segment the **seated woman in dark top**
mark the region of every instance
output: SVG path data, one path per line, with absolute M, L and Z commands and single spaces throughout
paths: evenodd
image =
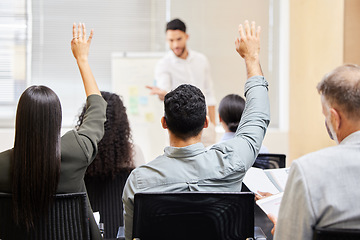
M 123 226 L 122 190 L 129 174 L 136 166 L 145 163 L 140 148 L 132 143 L 131 132 L 125 106 L 120 98 L 117 94 L 103 91 L 101 93 L 107 103 L 106 116 L 107 119 L 104 125 L 105 131 L 103 138 L 98 144 L 98 153 L 91 165 L 87 169 L 85 177 L 85 182 L 90 202 L 94 212 L 99 211 L 101 217 L 100 222 L 104 224 L 104 238 L 116 238 L 117 233 L 119 226 Z M 81 127 L 83 122 L 86 110 L 85 105 L 79 117 L 77 128 Z
M 73 28 L 73 38 L 71 42 L 71 48 L 79 68 L 87 97 L 86 113 L 82 124 L 77 131 L 73 130 L 60 137 L 62 114 L 60 102 L 57 96 L 50 88 L 43 86 L 32 86 L 25 90 L 18 103 L 16 119 L 14 148 L 0 153 L 0 191 L 13 194 L 13 206 L 14 222 L 31 232 L 38 218 L 45 217 L 52 204 L 53 194 L 58 193 L 86 192 L 83 178 L 87 168 L 97 154 L 97 144 L 101 139 L 104 133 L 106 103 L 102 97 L 88 63 L 88 54 L 93 32 L 92 30 L 87 40 L 85 25 L 79 24 L 78 29 L 74 23 Z M 90 205 L 89 206 L 89 214 L 91 239 L 101 239 L 100 233 L 93 216 Z

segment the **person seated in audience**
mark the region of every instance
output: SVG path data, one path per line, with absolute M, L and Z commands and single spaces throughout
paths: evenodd
M 86 38 L 86 29 L 84 24 L 79 24 L 77 28 L 74 23 L 73 28 L 73 38 L 71 42 L 71 48 L 78 65 L 82 78 L 87 98 L 86 113 L 82 124 L 77 131 L 73 130 L 60 137 L 62 114 L 59 98 L 51 89 L 45 86 L 31 86 L 24 91 L 19 100 L 16 115 L 15 135 L 14 148 L 0 153 L 0 192 L 12 193 L 13 199 L 13 215 L 15 223 L 29 231 L 33 229 L 38 219 L 46 216 L 53 201 L 54 193 L 64 193 L 85 192 L 86 190 L 83 180 L 86 169 L 96 156 L 98 143 L 104 134 L 104 128 L 106 104 L 100 93 L 88 62 L 88 54 L 93 32 L 91 31 L 89 38 Z M 101 239 L 100 233 L 94 219 L 90 205 L 88 205 L 89 213 L 91 239 Z
M 117 231 L 119 226 L 123 226 L 122 206 L 121 199 L 124 185 L 129 174 L 134 168 L 145 163 L 143 154 L 139 146 L 132 143 L 130 124 L 126 113 L 126 109 L 118 94 L 101 91 L 101 95 L 107 103 L 106 116 L 106 121 L 104 125 L 105 132 L 103 138 L 98 144 L 98 152 L 92 163 L 87 169 L 86 174 L 84 179 L 88 195 L 93 211 L 100 213 L 100 222 L 104 224 L 105 229 L 104 234 L 104 238 L 116 238 Z M 76 129 L 80 128 L 85 118 L 86 108 L 85 104 L 79 117 Z
M 225 131 L 225 132 L 220 141 L 221 142 L 228 140 L 233 138 L 238 127 L 245 105 L 245 100 L 240 95 L 236 94 L 229 94 L 224 97 L 220 102 L 218 110 L 219 114 L 219 119 L 221 124 Z M 268 153 L 268 150 L 263 144 L 260 149 L 259 153 Z
M 209 149 L 205 148 L 201 141 L 202 130 L 208 126 L 209 120 L 206 115 L 206 108 L 205 97 L 198 87 L 186 84 L 180 86 L 165 95 L 164 104 L 165 113 L 161 120 L 163 128 L 168 130 L 171 145 L 165 148 L 165 153 L 147 164 L 141 166 L 132 171 L 125 185 L 123 196 L 125 227 L 125 239 L 132 239 L 132 232 L 134 200 L 134 195 L 139 192 L 204 191 L 241 191 L 241 182 L 246 172 L 253 164 L 260 148 L 268 125 L 270 121 L 268 90 L 268 84 L 263 76 L 259 60 L 260 42 L 260 28 L 255 28 L 254 21 L 250 27 L 248 21 L 245 21 L 245 33 L 242 25 L 239 26 L 240 39 L 235 41 L 237 51 L 245 61 L 248 79 L 245 84 L 246 108 L 234 138 L 225 142 L 216 144 Z
M 278 220 L 272 215 L 268 216 L 275 224 L 273 231 L 275 231 L 274 239 L 291 239 L 298 240 L 312 239 L 313 231 L 312 226 L 328 228 L 342 228 L 359 229 L 360 223 L 360 193 L 357 189 L 359 183 L 360 159 L 360 67 L 352 64 L 345 64 L 326 74 L 317 87 L 321 97 L 322 111 L 325 118 L 325 125 L 330 136 L 338 145 L 330 147 L 308 154 L 293 161 L 279 211 Z

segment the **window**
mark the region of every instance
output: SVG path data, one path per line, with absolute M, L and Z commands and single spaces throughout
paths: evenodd
M 26 0 L 2 0 L 0 3 L 0 124 L 3 126 L 13 126 L 16 106 L 19 96 L 26 87 L 28 78 L 27 75 L 27 67 L 28 41 L 29 43 L 27 20 L 28 18 Z
M 61 101 L 63 109 L 63 126 L 68 127 L 74 126 L 78 114 L 85 100 L 85 94 L 78 69 L 70 48 L 70 42 L 72 38 L 72 23 L 84 22 L 89 30 L 94 28 L 94 36 L 90 51 L 89 62 L 99 86 L 101 90 L 111 91 L 111 52 L 128 51 L 163 51 L 165 47 L 164 31 L 165 15 L 165 0 L 108 0 L 104 1 L 86 0 L 74 0 L 54 1 L 32 0 L 33 27 L 32 62 L 32 68 L 31 84 L 44 84 L 53 89 L 58 95 Z
M 165 15 L 165 0 L 126 0 L 90 1 L 80 0 L 74 1 L 70 0 L 58 1 L 28 0 L 1 0 L 0 5 L 0 122 L 1 127 L 14 126 L 14 117 L 19 96 L 28 85 L 46 85 L 53 89 L 58 95 L 61 101 L 63 109 L 63 126 L 68 127 L 74 126 L 76 117 L 85 100 L 85 95 L 80 75 L 70 49 L 70 42 L 72 38 L 72 22 L 84 22 L 89 29 L 93 28 L 95 33 L 90 52 L 89 61 L 96 79 L 101 89 L 111 91 L 111 52 L 126 51 L 165 51 L 164 29 Z

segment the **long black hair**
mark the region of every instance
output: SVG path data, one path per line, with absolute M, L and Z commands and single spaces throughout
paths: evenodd
M 56 192 L 60 174 L 61 154 L 60 135 L 62 114 L 60 102 L 58 96 L 50 88 L 43 86 L 31 86 L 24 91 L 20 98 L 17 108 L 13 157 L 11 166 L 12 176 L 13 212 L 14 219 L 17 224 L 24 224 L 29 231 L 34 226 L 34 222 L 40 217 L 46 215 L 53 200 L 53 196 Z

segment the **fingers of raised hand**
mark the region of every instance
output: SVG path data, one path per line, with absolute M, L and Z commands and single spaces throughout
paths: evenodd
M 244 27 L 241 23 L 239 26 L 239 31 L 241 39 L 244 40 L 247 38 L 259 38 L 260 36 L 261 29 L 259 25 L 256 29 L 256 25 L 255 21 L 252 21 L 251 23 L 251 27 L 248 20 L 246 20 L 244 24 Z
M 256 34 L 256 38 L 260 38 L 261 28 L 259 25 L 257 28 Z
M 246 36 L 251 36 L 249 22 L 247 19 L 244 24 Z
M 82 37 L 85 42 L 86 40 L 86 28 L 84 23 L 80 24 L 82 25 Z
M 76 25 L 77 24 L 73 23 L 73 39 L 77 37 L 76 30 Z
M 92 29 L 90 33 L 90 35 L 88 39 L 89 44 L 90 43 L 93 37 L 94 32 L 93 29 Z
M 81 34 L 82 36 L 81 32 L 82 28 L 81 30 L 82 26 L 82 25 L 80 22 L 78 26 L 77 37 L 80 38 L 81 38 Z
M 243 39 L 245 38 L 245 34 L 244 31 L 243 26 L 241 23 L 239 26 L 239 30 L 240 38 Z
M 251 23 L 251 36 L 255 36 L 255 23 L 253 20 Z

